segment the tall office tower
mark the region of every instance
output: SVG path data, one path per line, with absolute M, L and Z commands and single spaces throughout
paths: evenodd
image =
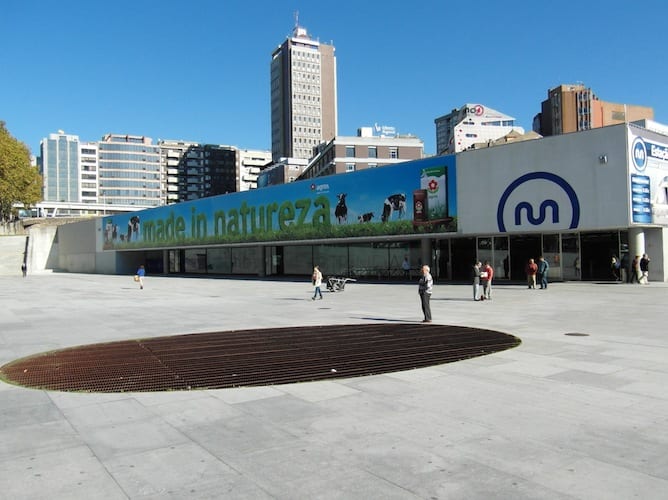
M 113 204 L 129 206 L 146 207 L 153 207 L 165 204 L 166 192 L 160 158 L 160 147 L 152 144 L 152 138 L 141 136 L 113 134 L 106 134 L 99 143 L 99 201 L 105 205 Z
M 548 90 L 548 98 L 541 103 L 541 112 L 534 117 L 533 124 L 533 130 L 544 136 L 561 134 L 591 129 L 620 123 L 646 119 L 653 120 L 653 109 L 650 107 L 613 103 L 600 100 L 591 89 L 581 84 L 563 84 Z
M 477 144 L 486 143 L 499 139 L 514 130 L 524 135 L 524 129 L 515 125 L 515 118 L 479 104 L 466 104 L 458 109 L 454 109 L 448 114 L 435 119 L 437 155 L 452 154 L 472 148 Z
M 81 187 L 81 203 L 95 204 L 98 203 L 98 142 L 87 142 L 85 143 L 80 143 L 79 152 Z
M 337 107 L 336 60 L 334 46 L 321 43 L 311 38 L 305 29 L 297 24 L 294 29 L 292 37 L 288 37 L 272 54 L 271 69 L 271 111 L 272 159 L 276 162 L 283 158 L 310 159 L 313 155 L 313 148 L 324 141 L 328 141 L 337 135 Z
M 43 201 L 60 202 L 80 202 L 81 198 L 79 154 L 80 156 L 80 146 L 79 137 L 75 135 L 68 135 L 61 130 L 55 134 L 51 134 L 40 142 L 40 157 L 37 162 L 43 178 Z

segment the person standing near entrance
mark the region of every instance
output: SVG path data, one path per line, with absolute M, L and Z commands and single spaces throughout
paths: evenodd
M 610 263 L 611 271 L 611 275 L 614 281 L 620 281 L 621 277 L 620 276 L 620 270 L 621 266 L 620 262 L 614 254 L 611 258 L 611 265 Z
M 527 277 L 527 283 L 529 289 L 536 289 L 536 275 L 538 267 L 534 261 L 534 259 L 529 259 L 527 265 L 525 266 L 525 270 Z
M 481 275 L 485 274 L 485 278 L 483 278 L 483 286 L 482 295 L 485 300 L 491 300 L 492 279 L 494 275 L 494 271 L 493 267 L 489 263 L 489 261 L 485 261 L 482 270 Z
M 424 316 L 423 323 L 432 323 L 432 318 L 430 306 L 430 299 L 433 287 L 433 279 L 430 273 L 430 267 L 427 265 L 423 265 L 421 269 L 422 275 L 418 283 L 419 285 L 418 289 L 421 302 L 422 311 Z
M 311 300 L 315 300 L 318 295 L 320 300 L 323 298 L 321 290 L 322 278 L 322 274 L 320 270 L 319 271 L 319 266 L 316 265 L 314 268 L 312 278 L 312 282 L 314 286 L 314 294 Z
M 547 289 L 548 281 L 547 277 L 549 268 L 549 265 L 542 255 L 541 257 L 540 255 L 539 260 L 537 267 L 537 272 L 538 278 L 540 285 L 540 289 Z
M 481 277 L 481 262 L 476 260 L 472 268 L 473 292 L 473 298 L 475 302 L 481 299 L 480 289 Z

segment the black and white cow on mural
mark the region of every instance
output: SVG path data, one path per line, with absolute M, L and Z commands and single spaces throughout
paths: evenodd
M 369 212 L 358 216 L 358 221 L 361 223 L 370 222 L 372 218 L 373 220 L 374 214 L 373 212 Z
M 347 214 L 348 210 L 346 204 L 346 193 L 342 193 L 337 195 L 338 202 L 335 208 L 335 216 L 339 224 L 343 223 L 347 221 Z
M 398 219 L 402 219 L 405 214 L 406 210 L 406 195 L 402 193 L 399 193 L 388 196 L 384 203 L 382 216 L 381 217 L 382 222 L 386 222 L 389 221 L 393 213 L 396 212 L 398 213 Z

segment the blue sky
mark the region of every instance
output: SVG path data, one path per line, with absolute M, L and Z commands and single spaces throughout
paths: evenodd
M 479 103 L 515 117 L 518 124 L 529 131 L 549 88 L 565 83 L 584 82 L 603 100 L 654 107 L 656 121 L 668 124 L 668 71 L 663 58 L 668 4 L 661 0 L 639 2 L 586 0 L 573 3 L 516 0 L 512 2 L 431 0 L 411 2 L 403 0 L 341 0 L 334 2 L 263 0 L 117 0 L 113 3 L 90 0 L 3 0 L 0 9 L 0 118 L 14 137 L 26 143 L 34 155 L 39 153 L 39 140 L 60 129 L 93 142 L 106 133 L 142 134 L 156 139 L 179 139 L 257 149 L 270 149 L 269 65 L 272 51 L 290 35 L 298 10 L 300 23 L 314 37 L 335 45 L 337 58 L 339 135 L 355 135 L 358 127 L 376 124 L 395 126 L 399 133 L 416 135 L 424 141 L 426 154 L 436 153 L 434 119 L 466 103 Z

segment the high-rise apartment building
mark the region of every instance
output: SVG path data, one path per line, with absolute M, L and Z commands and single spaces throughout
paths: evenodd
M 205 145 L 179 140 L 159 140 L 161 160 L 166 177 L 167 204 L 232 192 L 249 190 L 257 188 L 257 177 L 260 171 L 271 162 L 271 151 L 242 149 L 232 146 Z
M 271 111 L 272 157 L 275 162 L 284 157 L 303 159 L 311 158 L 315 146 L 336 136 L 337 132 L 337 107 L 336 60 L 334 46 L 321 43 L 309 36 L 305 28 L 296 25 L 292 36 L 287 38 L 272 54 L 271 69 Z
M 231 146 L 215 145 L 202 145 L 196 144 L 187 149 L 181 161 L 178 177 L 179 181 L 179 201 L 188 201 L 227 193 L 236 192 L 238 172 L 237 165 L 237 148 Z
M 561 134 L 586 130 L 611 125 L 645 119 L 653 120 L 654 113 L 652 107 L 613 103 L 600 100 L 591 89 L 581 84 L 563 84 L 548 90 L 548 99 L 541 103 L 541 112 L 534 117 L 533 124 L 533 130 L 544 136 Z
M 169 204 L 179 202 L 179 173 L 184 165 L 183 157 L 190 148 L 197 145 L 197 143 L 178 140 L 159 140 L 158 145 L 160 149 L 160 154 L 161 162 L 166 181 L 166 203 Z
M 58 202 L 73 202 L 77 203 L 81 201 L 80 170 L 80 142 L 78 136 L 66 134 L 61 130 L 55 134 L 51 134 L 40 142 L 40 156 L 38 160 L 39 169 L 43 179 L 43 201 Z
M 520 134 L 524 134 L 524 129 L 515 125 L 515 118 L 480 104 L 466 104 L 458 109 L 454 109 L 448 114 L 435 119 L 436 133 L 436 147 L 437 155 L 452 154 L 473 148 L 475 144 L 486 143 L 499 139 L 514 130 Z
M 152 139 L 144 136 L 113 134 L 106 134 L 99 143 L 99 170 L 98 174 L 99 192 L 99 201 L 105 205 L 121 205 L 143 207 L 153 207 L 165 204 L 166 196 L 165 182 L 160 157 L 160 146 L 152 144 Z

